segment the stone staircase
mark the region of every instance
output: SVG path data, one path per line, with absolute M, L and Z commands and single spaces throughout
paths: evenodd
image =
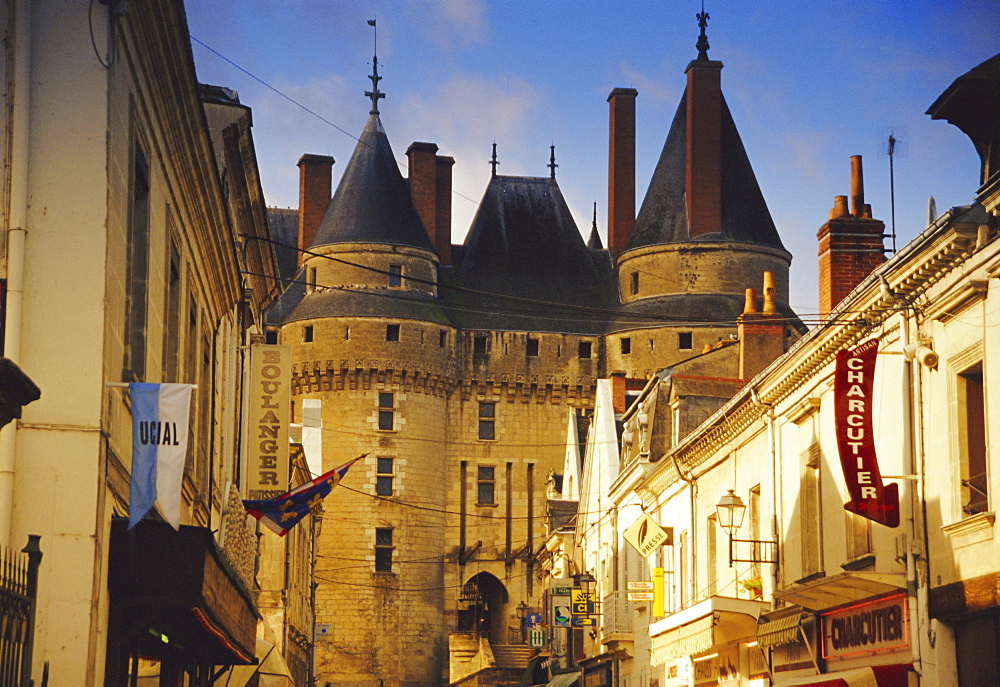
M 513 669 L 524 670 L 527 666 L 531 658 L 537 653 L 537 649 L 526 645 L 491 645 L 493 653 L 496 667 L 504 669 Z

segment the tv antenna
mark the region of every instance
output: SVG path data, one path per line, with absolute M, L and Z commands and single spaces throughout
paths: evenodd
M 907 149 L 907 135 L 906 127 L 889 127 L 880 132 L 879 149 L 889 158 L 890 188 L 890 209 L 892 252 L 896 253 L 895 199 L 894 188 L 894 158 L 899 157 L 906 157 Z

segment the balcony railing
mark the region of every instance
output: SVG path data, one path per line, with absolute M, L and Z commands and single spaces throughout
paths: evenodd
M 602 632 L 605 637 L 623 634 L 629 634 L 633 632 L 631 603 L 627 600 L 627 594 L 623 589 L 612 592 L 604 597 L 602 608 Z

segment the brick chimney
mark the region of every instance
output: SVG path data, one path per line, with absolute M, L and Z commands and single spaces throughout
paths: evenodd
M 689 232 L 692 237 L 721 231 L 721 189 L 722 173 L 721 166 L 722 144 L 721 126 L 723 105 L 721 89 L 721 62 L 705 59 L 696 59 L 687 66 L 686 117 L 686 162 L 685 179 Z
M 415 207 L 424 224 L 425 228 L 441 259 L 441 264 L 449 264 L 451 253 L 451 202 L 453 157 L 437 156 L 438 147 L 435 143 L 421 142 L 413 142 L 406 151 L 409 162 L 409 185 Z
M 436 160 L 436 186 L 437 194 L 435 232 L 434 243 L 438 252 L 441 265 L 451 265 L 451 257 L 452 241 L 451 237 L 452 199 L 452 185 L 454 157 L 437 155 Z
M 608 98 L 610 110 L 609 119 L 608 226 L 608 248 L 613 257 L 619 255 L 624 249 L 635 221 L 635 99 L 639 93 L 633 88 L 614 88 Z
M 864 203 L 864 189 L 861 155 L 851 156 L 851 185 L 850 208 L 846 196 L 836 196 L 828 221 L 818 230 L 819 250 L 819 310 L 823 318 L 877 267 L 885 261 L 884 232 L 885 226 L 883 222 L 872 218 L 870 205 Z
M 740 343 L 739 366 L 739 379 L 751 379 L 784 352 L 784 322 L 776 306 L 776 293 L 773 274 L 766 270 L 763 274 L 762 309 L 758 311 L 756 301 L 756 291 L 751 288 L 746 288 L 744 312 L 738 317 L 738 334 Z
M 324 217 L 331 199 L 332 183 L 332 167 L 335 161 L 333 157 L 324 155 L 304 154 L 297 163 L 300 171 L 300 182 L 298 224 L 298 265 L 303 263 L 303 251 L 311 247 L 318 229 Z

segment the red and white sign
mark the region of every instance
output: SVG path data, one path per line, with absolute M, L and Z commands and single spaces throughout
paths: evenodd
M 822 614 L 823 658 L 856 656 L 869 653 L 897 651 L 908 647 L 908 622 L 905 594 L 901 594 Z
M 900 518 L 897 484 L 883 485 L 877 462 L 872 426 L 872 392 L 878 340 L 872 339 L 851 350 L 842 350 L 837 353 L 834 385 L 836 432 L 838 448 L 851 500 L 844 505 L 847 510 L 890 527 L 898 527 Z

